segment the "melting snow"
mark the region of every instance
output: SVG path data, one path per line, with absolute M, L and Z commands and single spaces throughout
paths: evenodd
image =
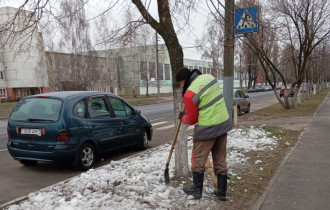
M 202 206 L 209 206 L 216 205 L 216 197 L 212 194 L 213 190 L 213 186 L 205 186 L 202 199 L 196 200 L 184 194 L 182 190 L 183 184 L 172 180 L 173 185 L 165 186 L 164 181 L 164 173 L 165 165 L 171 145 L 166 144 L 139 154 L 135 156 L 123 159 L 119 161 L 111 161 L 109 164 L 97 169 L 92 169 L 67 181 L 61 182 L 39 191 L 30 193 L 27 200 L 22 202 L 18 205 L 13 205 L 8 208 L 14 210 L 22 209 L 26 210 L 43 209 L 66 210 L 91 209 L 149 209 L 192 208 L 197 205 Z M 277 138 L 273 137 L 267 132 L 260 127 L 251 127 L 234 129 L 228 133 L 227 152 L 227 161 L 229 167 L 236 164 L 245 164 L 247 159 L 243 153 L 251 151 L 269 150 L 277 146 Z M 170 177 L 173 177 L 174 167 L 174 152 L 169 170 L 170 172 Z M 191 154 L 192 141 L 188 141 L 189 155 Z M 236 174 L 229 170 L 230 176 L 236 176 Z M 255 164 L 260 163 L 257 160 Z M 190 136 L 187 140 L 191 140 Z

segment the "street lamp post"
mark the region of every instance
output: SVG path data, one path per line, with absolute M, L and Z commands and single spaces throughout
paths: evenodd
M 158 35 L 156 30 L 156 70 L 157 78 L 156 76 L 157 80 L 157 99 L 161 98 L 160 97 L 160 85 L 159 70 L 158 65 L 159 61 L 158 60 Z

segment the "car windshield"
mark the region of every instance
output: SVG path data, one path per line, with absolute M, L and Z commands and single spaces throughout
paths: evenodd
M 59 118 L 60 113 L 62 105 L 62 101 L 58 99 L 44 98 L 26 98 L 28 99 L 23 99 L 19 101 L 13 110 L 10 119 L 14 121 L 19 121 L 40 122 L 53 122 L 58 120 Z

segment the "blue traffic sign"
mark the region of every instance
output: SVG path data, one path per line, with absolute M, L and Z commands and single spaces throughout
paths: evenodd
M 235 9 L 235 33 L 238 34 L 245 33 L 249 33 L 258 31 L 258 11 L 257 7 L 247 7 L 249 8 L 245 8 Z

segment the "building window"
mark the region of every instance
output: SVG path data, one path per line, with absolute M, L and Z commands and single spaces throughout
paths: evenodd
M 0 97 L 7 97 L 6 89 L 0 89 Z
M 170 65 L 168 64 L 164 64 L 165 70 L 165 80 L 170 80 L 171 79 L 170 75 L 171 75 Z
M 155 67 L 155 63 L 153 62 L 149 62 L 149 78 L 151 79 L 152 78 L 156 79 L 156 78 L 155 69 L 156 71 Z
M 22 97 L 29 96 L 30 94 L 30 89 L 22 89 Z
M 0 71 L 0 80 L 3 80 L 4 78 L 4 76 L 3 71 Z
M 158 76 L 159 80 L 163 80 L 164 79 L 163 72 L 164 72 L 163 65 L 164 64 L 160 63 L 158 65 Z
M 148 76 L 147 67 L 147 62 L 141 61 L 140 64 L 140 74 L 141 80 L 147 80 Z

